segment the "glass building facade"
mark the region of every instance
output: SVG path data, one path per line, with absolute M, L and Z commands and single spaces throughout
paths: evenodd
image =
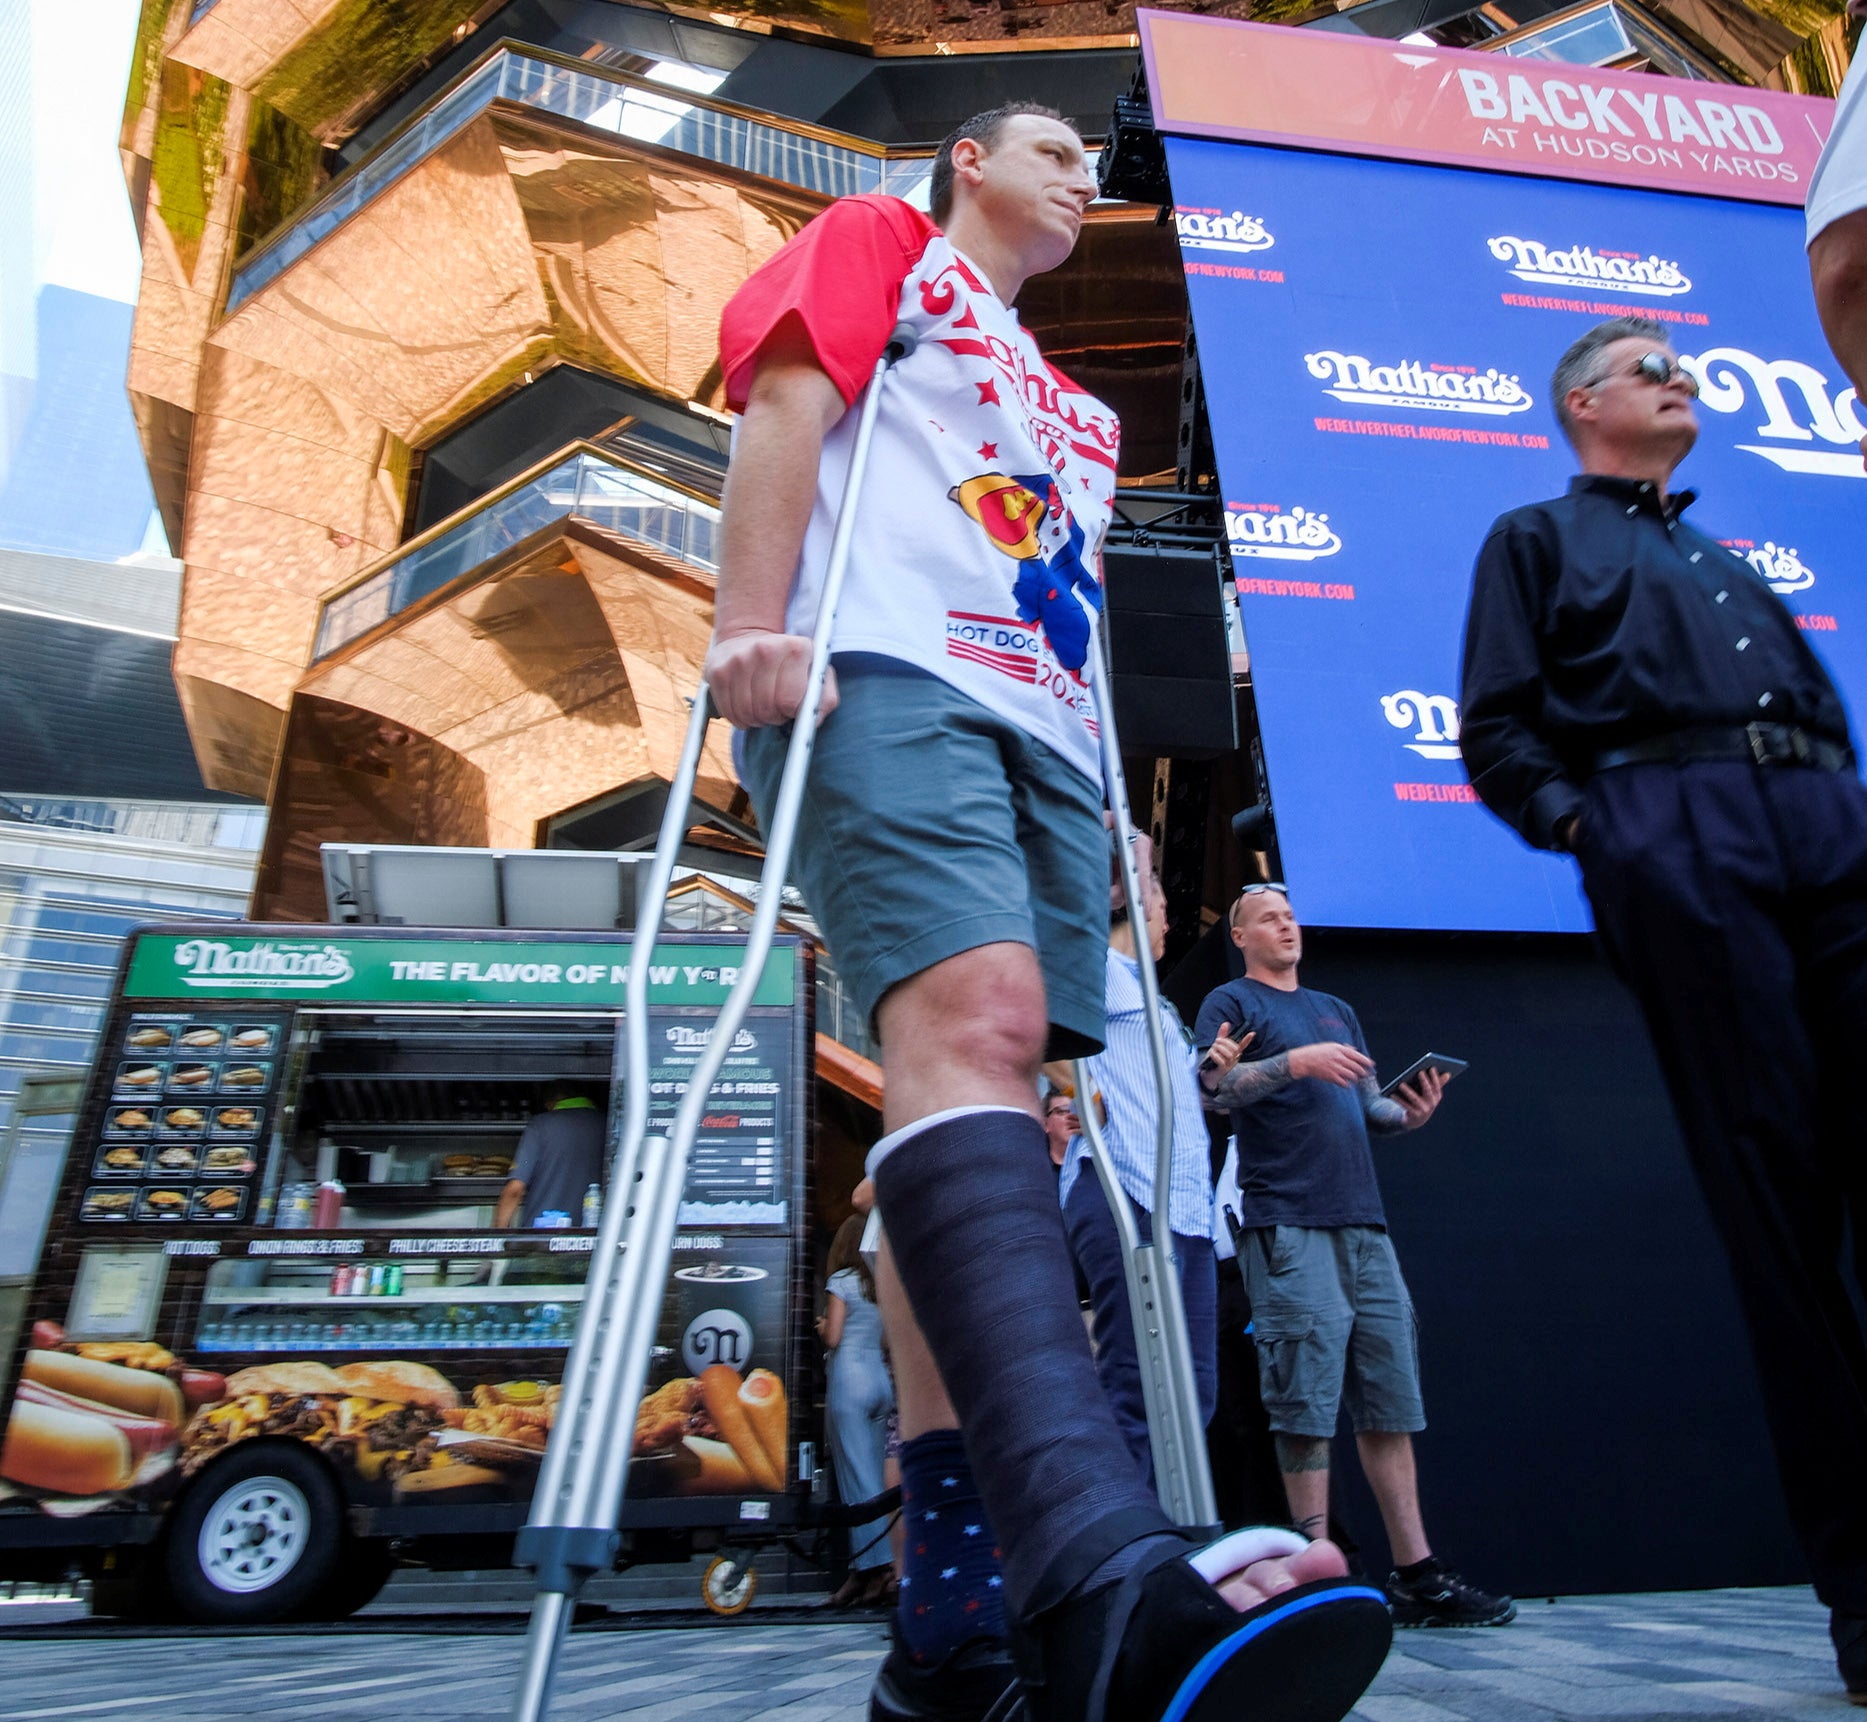
M 0 797 L 0 1132 L 5 1132 L 20 1082 L 29 1073 L 63 1070 L 80 1074 L 88 1064 L 126 932 L 138 925 L 163 921 L 238 917 L 245 909 L 264 825 L 261 809 L 182 803 L 82 802 Z

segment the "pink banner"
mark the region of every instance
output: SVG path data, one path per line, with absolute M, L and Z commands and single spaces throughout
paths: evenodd
M 1137 14 L 1156 124 L 1167 132 L 1668 190 L 1800 206 L 1834 112 L 1832 100 L 1481 52 L 1428 47 L 1354 35 L 1143 10 Z

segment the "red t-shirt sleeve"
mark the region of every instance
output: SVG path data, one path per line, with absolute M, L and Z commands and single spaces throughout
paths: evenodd
M 744 410 L 759 359 L 781 333 L 800 331 L 848 406 L 865 385 L 897 320 L 901 287 L 937 229 L 925 215 L 898 199 L 878 194 L 840 198 L 815 218 L 748 279 L 728 303 L 721 317 L 721 359 L 729 410 Z

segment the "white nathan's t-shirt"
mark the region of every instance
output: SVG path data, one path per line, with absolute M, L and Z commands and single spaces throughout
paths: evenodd
M 1856 53 L 1838 97 L 1833 128 L 1813 174 L 1806 199 L 1807 240 L 1809 244 L 1834 221 L 1867 207 L 1867 53 Z
M 813 627 L 859 416 L 854 407 L 895 324 L 906 320 L 920 344 L 889 376 L 874 432 L 831 649 L 884 655 L 918 665 L 1043 741 L 1099 781 L 1093 708 L 1084 665 L 1101 598 L 1096 559 L 1111 515 L 1119 435 L 1117 415 L 1049 364 L 1014 312 L 924 214 L 889 196 L 839 199 L 746 281 L 722 314 L 722 361 L 729 406 L 742 411 L 759 357 L 779 334 L 801 330 L 850 409 L 826 438 L 815 503 L 787 616 L 787 630 L 807 634 Z

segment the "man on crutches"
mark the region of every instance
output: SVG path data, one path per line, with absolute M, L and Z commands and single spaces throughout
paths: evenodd
M 853 402 L 899 320 L 919 342 L 882 388 L 833 650 L 792 870 L 884 1048 L 886 1135 L 869 1162 L 888 1239 L 876 1275 L 899 1389 L 904 1496 L 927 1506 L 914 1524 L 894 1648 L 879 1678 L 872 1713 L 883 1718 L 984 1716 L 1012 1683 L 999 1623 L 1008 1623 L 1035 1722 L 1256 1721 L 1335 1722 L 1378 1670 L 1390 1629 L 1377 1592 L 1345 1582 L 1339 1551 L 1280 1531 L 1247 1532 L 1201 1550 L 1174 1528 L 1138 1475 L 1097 1381 L 1081 1321 L 1036 1099 L 1041 1060 L 1093 1052 L 1102 1044 L 1107 852 L 1095 726 L 1096 553 L 1110 515 L 1119 425 L 1107 408 L 1048 366 L 1010 307 L 1025 279 L 1065 261 L 1095 190 L 1078 136 L 1051 111 L 1016 104 L 970 120 L 941 146 L 929 219 L 889 197 L 846 198 L 812 223 L 746 283 L 723 316 L 722 357 L 729 403 L 742 414 L 724 501 L 716 632 L 706 671 L 716 709 L 742 730 L 741 775 L 767 818 L 806 681 L 817 602 L 856 430 Z

